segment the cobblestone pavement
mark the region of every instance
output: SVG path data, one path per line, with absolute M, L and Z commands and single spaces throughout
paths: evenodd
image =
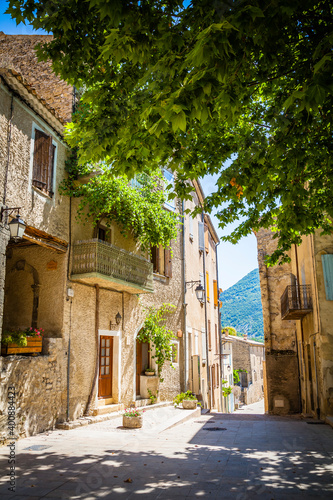
M 211 499 L 234 500 L 278 500 L 333 499 L 332 475 L 333 441 L 333 430 L 330 426 L 321 424 L 312 425 L 299 418 L 268 417 L 262 413 L 262 405 L 249 405 L 230 415 L 218 414 L 205 414 L 168 429 L 167 424 L 176 422 L 177 412 L 187 411 L 164 408 L 148 411 L 144 416 L 144 428 L 134 430 L 122 429 L 120 418 L 69 431 L 56 431 L 20 440 L 16 444 L 16 493 L 8 491 L 8 464 L 9 448 L 0 448 L 0 466 L 3 476 L 0 485 L 0 500 L 14 499 L 130 499 L 194 499 L 202 497 Z

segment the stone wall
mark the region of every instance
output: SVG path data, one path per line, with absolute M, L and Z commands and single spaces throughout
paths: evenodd
M 270 413 L 281 414 L 296 413 L 300 411 L 299 377 L 297 358 L 296 331 L 296 322 L 292 320 L 282 320 L 280 300 L 286 286 L 291 285 L 291 276 L 292 270 L 291 265 L 287 263 L 268 268 L 264 262 L 265 256 L 270 254 L 276 249 L 276 243 L 270 230 L 260 229 L 256 235 L 257 239 L 259 271 L 264 324 L 265 349 L 266 355 L 267 390 L 268 408 Z

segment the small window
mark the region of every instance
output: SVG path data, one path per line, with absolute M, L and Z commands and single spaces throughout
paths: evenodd
M 206 296 L 207 302 L 210 302 L 209 285 L 209 274 L 210 273 L 206 272 Z
M 217 308 L 218 306 L 218 294 L 217 281 L 215 280 L 213 280 L 213 284 L 214 300 L 214 308 Z
M 168 210 L 175 211 L 176 209 L 176 199 L 174 198 L 170 200 L 168 199 L 168 195 L 172 193 L 174 193 L 174 174 L 166 169 L 163 170 L 164 180 L 164 189 L 166 196 L 166 200 L 164 203 L 164 207 L 168 209 Z M 172 186 L 171 188 L 167 187 L 171 185 Z
M 56 146 L 53 143 L 52 136 L 49 136 L 37 129 L 35 129 L 34 149 L 33 160 L 33 175 L 32 184 L 52 198 L 53 195 L 53 186 L 54 166 Z
M 171 278 L 172 276 L 172 265 L 171 252 L 171 248 L 169 247 L 165 249 L 161 246 L 157 247 L 151 247 L 151 261 L 153 264 L 153 272 Z
M 202 252 L 204 251 L 205 245 L 204 225 L 203 223 L 199 221 L 198 224 L 198 229 L 199 239 L 198 237 L 199 243 L 199 251 Z
M 174 342 L 176 343 L 172 343 L 172 347 L 171 345 L 172 351 L 172 363 L 174 364 L 178 364 L 179 362 L 179 348 L 178 343 Z

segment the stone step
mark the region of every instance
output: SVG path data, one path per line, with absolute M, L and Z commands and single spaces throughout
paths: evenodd
M 113 398 L 107 398 L 105 399 L 99 399 L 98 402 L 98 407 L 100 407 L 113 404 Z
M 102 415 L 119 411 L 124 410 L 124 405 L 122 404 L 110 404 L 108 405 L 100 406 L 100 407 L 93 409 L 92 414 L 94 416 Z
M 145 399 L 141 398 L 143 399 L 138 399 L 132 402 L 130 406 L 133 407 L 141 407 L 150 405 L 151 403 L 150 399 Z

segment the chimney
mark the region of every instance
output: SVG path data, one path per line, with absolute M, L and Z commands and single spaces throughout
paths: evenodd
M 246 340 L 248 340 L 248 335 L 246 334 L 244 334 L 244 338 L 243 336 L 244 340 L 248 341 Z

